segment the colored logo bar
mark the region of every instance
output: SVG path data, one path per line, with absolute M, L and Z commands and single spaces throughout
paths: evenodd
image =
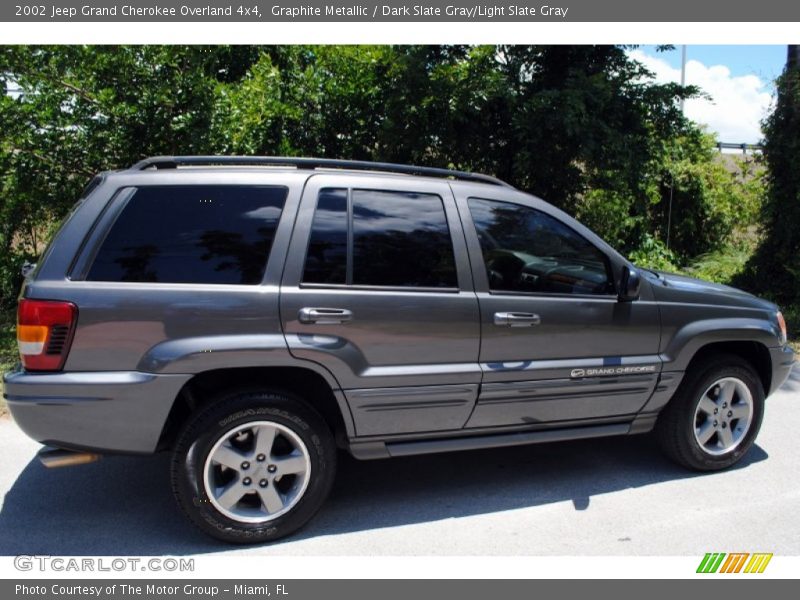
M 773 556 L 771 553 L 706 553 L 695 572 L 700 573 L 724 573 L 728 574 L 744 572 L 745 573 L 763 573 L 767 566 Z

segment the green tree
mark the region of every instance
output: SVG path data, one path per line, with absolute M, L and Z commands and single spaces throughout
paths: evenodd
M 61 46 L 53 47 L 0 47 L 0 77 L 6 91 L 0 98 L 0 305 L 12 304 L 20 282 L 19 269 L 24 260 L 33 260 L 41 251 L 54 224 L 63 217 L 93 173 L 126 166 L 149 154 L 204 153 L 212 150 L 209 137 L 216 87 L 222 83 L 235 81 L 247 74 L 258 53 L 248 47 L 108 46 Z
M 92 173 L 126 166 L 149 154 L 246 154 L 301 155 L 403 162 L 492 173 L 583 218 L 622 250 L 684 258 L 708 249 L 697 241 L 712 230 L 717 241 L 729 231 L 726 183 L 709 165 L 708 141 L 680 113 L 679 102 L 697 90 L 654 83 L 648 72 L 621 47 L 612 46 L 451 46 L 106 46 L 0 47 L 0 71 L 7 89 L 21 90 L 0 97 L 0 288 L 3 304 L 10 305 L 18 287 L 20 262 L 36 257 L 54 224 L 65 215 Z M 675 200 L 681 208 L 674 230 L 674 255 L 663 251 L 666 179 L 676 179 Z
M 768 170 L 767 181 L 767 194 L 762 213 L 763 229 L 763 240 L 752 261 L 745 283 L 753 289 L 768 293 L 782 303 L 793 304 L 795 313 L 800 302 L 800 227 L 800 170 L 797 165 L 800 154 L 800 65 L 797 61 L 798 46 L 790 46 L 787 66 L 777 82 L 777 96 L 774 110 L 764 123 L 765 142 L 764 155 Z

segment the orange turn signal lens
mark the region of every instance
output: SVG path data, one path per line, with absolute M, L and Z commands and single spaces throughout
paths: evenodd
M 18 342 L 31 343 L 44 343 L 47 338 L 48 332 L 48 327 L 39 325 L 23 325 L 21 324 L 17 326 L 17 338 Z
M 786 323 L 784 317 L 779 310 L 776 315 L 781 334 L 780 342 L 783 344 L 787 343 L 788 335 Z

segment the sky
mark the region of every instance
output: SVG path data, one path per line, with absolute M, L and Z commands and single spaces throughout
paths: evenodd
M 760 46 L 752 45 L 688 45 L 687 49 L 686 84 L 699 86 L 711 99 L 693 99 L 686 102 L 685 107 L 686 116 L 699 123 L 706 125 L 709 130 L 717 134 L 719 141 L 731 143 L 760 143 L 762 136 L 760 123 L 771 109 L 774 91 L 774 81 L 780 74 L 785 63 L 787 49 L 785 45 Z M 655 46 L 642 46 L 630 51 L 631 56 L 642 63 L 655 74 L 656 82 L 680 82 L 681 46 L 666 52 L 658 52 Z

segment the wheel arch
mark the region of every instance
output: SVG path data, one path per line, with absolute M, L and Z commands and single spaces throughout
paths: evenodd
M 240 367 L 209 370 L 197 374 L 187 381 L 175 398 L 159 438 L 158 449 L 164 450 L 172 447 L 182 426 L 192 414 L 211 403 L 216 395 L 226 389 L 256 387 L 286 391 L 300 396 L 321 415 L 331 429 L 339 446 L 344 447 L 348 438 L 353 436 L 354 428 L 351 414 L 341 391 L 331 386 L 325 377 L 310 368 L 291 366 L 282 367 L 270 366 L 266 367 Z
M 670 338 L 662 354 L 665 372 L 674 372 L 687 373 L 701 361 L 715 354 L 733 354 L 739 356 L 753 366 L 759 376 L 765 392 L 769 393 L 773 375 L 772 360 L 769 348 L 779 344 L 772 326 L 768 321 L 762 319 L 746 318 L 724 318 L 693 321 L 678 329 Z
M 773 378 L 772 359 L 769 348 L 764 342 L 758 339 L 734 339 L 723 340 L 695 339 L 681 349 L 677 359 L 669 361 L 665 355 L 664 368 L 657 388 L 641 412 L 644 419 L 636 428 L 636 432 L 649 430 L 654 422 L 657 415 L 669 405 L 679 391 L 687 375 L 703 362 L 720 355 L 735 355 L 746 361 L 756 372 L 766 395 L 770 392 Z
M 711 357 L 728 354 L 738 356 L 751 365 L 756 372 L 762 384 L 765 394 L 769 394 L 772 378 L 772 367 L 769 349 L 762 342 L 751 340 L 712 342 L 702 346 L 694 353 L 687 366 L 687 372 Z

